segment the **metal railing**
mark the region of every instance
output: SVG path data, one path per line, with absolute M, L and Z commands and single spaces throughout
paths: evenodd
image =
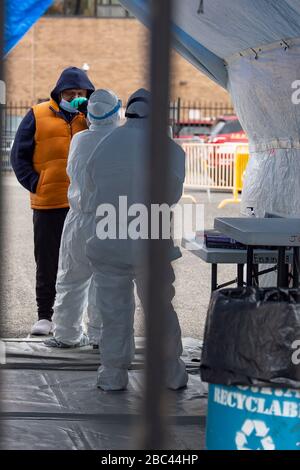
M 235 157 L 237 144 L 213 144 L 181 142 L 177 140 L 184 150 L 186 154 L 186 170 L 185 189 L 211 189 L 226 190 L 230 191 L 234 189 L 234 175 Z
M 9 103 L 4 106 L 1 106 L 2 134 L 1 137 L 1 170 L 8 171 L 12 170 L 10 163 L 10 152 L 12 147 L 16 132 L 21 121 L 26 114 L 29 110 L 32 105 L 30 102 L 21 102 L 17 103 Z
M 170 124 L 173 126 L 174 136 L 177 136 L 178 132 L 177 133 L 176 125 L 184 123 L 192 125 L 200 122 L 204 124 L 213 122 L 218 117 L 224 115 L 230 115 L 235 114 L 233 106 L 230 103 L 218 102 L 186 101 L 179 98 L 176 100 L 170 102 Z
M 249 159 L 249 148 L 247 144 L 233 143 L 235 144 L 209 144 L 192 142 L 183 142 L 179 139 L 176 141 L 181 145 L 186 154 L 186 174 L 184 186 L 185 189 L 205 190 L 209 191 L 214 190 L 229 191 L 233 193 L 233 198 L 223 199 L 217 208 L 222 208 L 231 203 L 240 203 L 239 194 L 243 189 L 244 176 Z

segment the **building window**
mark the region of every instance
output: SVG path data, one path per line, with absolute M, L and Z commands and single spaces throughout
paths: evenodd
M 127 17 L 132 16 L 128 11 L 123 8 L 118 0 L 98 0 L 96 1 L 97 5 L 97 11 L 96 13 L 97 17 Z
M 51 7 L 48 8 L 45 14 L 48 15 L 63 15 L 64 13 L 64 4 L 63 0 L 56 0 L 52 3 Z
M 125 9 L 122 6 L 118 0 L 55 0 L 52 5 L 52 6 L 48 8 L 46 15 L 57 16 L 73 16 L 96 17 L 105 17 L 124 18 L 133 16 Z

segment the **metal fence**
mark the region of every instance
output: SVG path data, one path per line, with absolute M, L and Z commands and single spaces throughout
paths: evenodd
M 200 102 L 184 101 L 179 98 L 177 100 L 170 102 L 169 113 L 170 124 L 173 129 L 173 134 L 175 138 L 178 134 L 179 127 L 185 124 L 194 125 L 205 122 L 210 123 L 221 115 L 231 114 L 234 112 L 233 108 L 230 104 L 217 102 Z M 11 171 L 10 158 L 10 153 L 17 129 L 22 119 L 32 106 L 31 102 L 22 102 L 18 103 L 7 103 L 7 105 L 1 107 L 3 128 L 2 129 L 1 158 L 1 170 Z M 125 110 L 122 110 L 122 117 L 125 113 Z
M 249 158 L 249 148 L 247 144 L 234 143 L 226 144 L 210 144 L 191 142 L 183 142 L 180 138 L 177 142 L 183 147 L 186 155 L 186 175 L 184 185 L 184 189 L 208 190 L 221 190 L 223 193 L 229 191 L 233 193 L 233 197 L 229 199 L 224 199 L 218 207 L 222 208 L 231 203 L 236 203 L 240 202 L 239 195 L 243 187 L 244 177 Z
M 234 186 L 234 169 L 236 148 L 237 144 L 228 145 L 192 143 L 181 143 L 186 155 L 186 170 L 185 187 L 191 189 L 208 189 L 233 190 Z
M 1 169 L 5 171 L 9 171 L 12 169 L 10 163 L 10 152 L 12 147 L 16 132 L 21 121 L 32 105 L 31 103 L 27 102 L 21 102 L 19 103 L 9 103 L 5 106 L 1 106 L 2 118 L 2 125 L 1 148 Z
M 204 124 L 211 125 L 216 118 L 223 115 L 229 115 L 234 114 L 234 108 L 230 103 L 214 102 L 188 101 L 184 101 L 179 98 L 175 101 L 170 102 L 170 124 L 173 128 L 173 134 L 176 138 L 179 134 L 179 131 L 182 125 L 200 125 L 198 124 L 206 125 Z

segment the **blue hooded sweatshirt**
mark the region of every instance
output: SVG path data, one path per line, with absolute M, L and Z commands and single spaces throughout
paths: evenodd
M 35 171 L 33 167 L 33 159 L 35 144 L 34 138 L 36 129 L 35 118 L 32 108 L 25 116 L 19 126 L 14 141 L 10 156 L 13 169 L 19 182 L 29 191 L 35 193 L 39 176 Z M 69 67 L 64 70 L 59 78 L 55 87 L 51 93 L 51 97 L 59 106 L 60 100 L 60 93 L 65 90 L 74 88 L 87 90 L 87 99 L 95 89 L 91 82 L 84 71 L 76 67 Z M 60 108 L 58 116 L 70 123 L 76 114 L 69 113 Z

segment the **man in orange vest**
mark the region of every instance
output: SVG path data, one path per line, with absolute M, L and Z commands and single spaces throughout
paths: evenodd
M 16 134 L 11 154 L 11 162 L 18 181 L 30 192 L 31 206 L 33 210 L 34 244 L 34 253 L 36 264 L 36 298 L 38 313 L 38 321 L 32 326 L 31 335 L 49 335 L 52 331 L 52 317 L 56 291 L 55 287 L 58 265 L 59 250 L 62 231 L 69 205 L 67 194 L 69 182 L 66 172 L 67 161 L 71 139 L 74 134 L 87 128 L 85 115 L 72 106 L 71 102 L 76 98 L 88 98 L 95 89 L 84 71 L 75 67 L 69 67 L 63 71 L 55 87 L 52 91 L 50 100 L 33 106 L 21 123 Z

